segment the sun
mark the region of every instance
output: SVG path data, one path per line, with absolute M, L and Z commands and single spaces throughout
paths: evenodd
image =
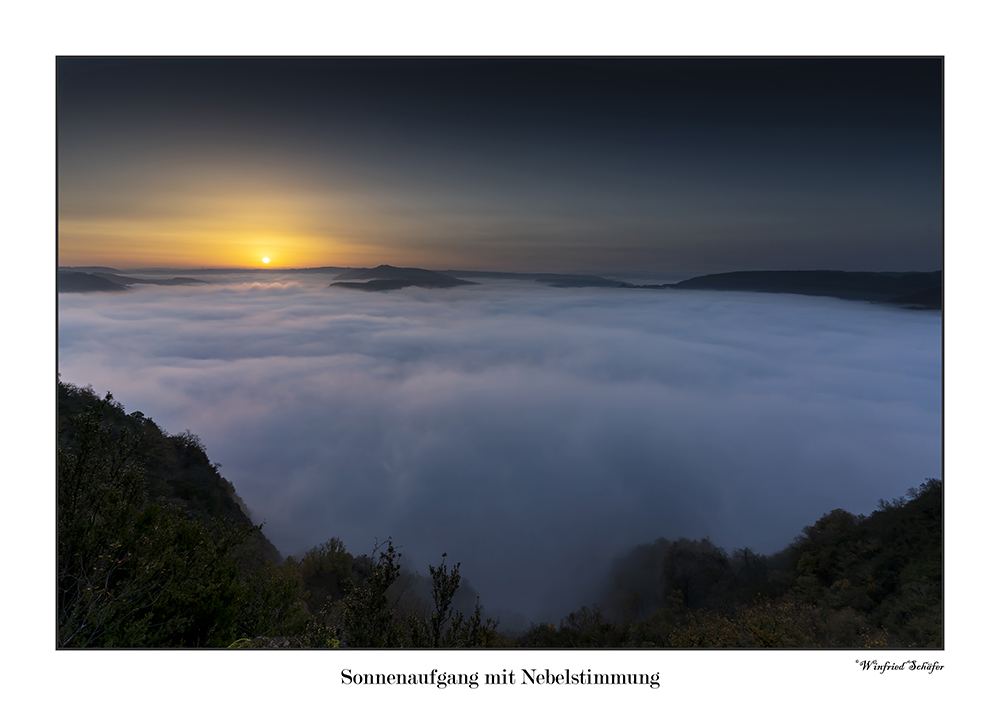
M 268 264 L 270 262 L 270 258 L 268 257 L 264 257 L 263 256 L 262 261 L 264 264 Z

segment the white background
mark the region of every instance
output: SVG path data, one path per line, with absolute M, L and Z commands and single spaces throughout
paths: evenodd
M 163 4 L 126 2 L 22 3 L 5 7 L 2 79 L 4 246 L 4 303 L 8 330 L 2 352 L 7 396 L 3 411 L 5 576 L 3 580 L 5 691 L 19 702 L 69 698 L 76 703 L 224 703 L 404 699 L 409 702 L 504 703 L 514 699 L 628 700 L 633 703 L 732 700 L 834 704 L 846 700 L 939 703 L 947 696 L 973 695 L 992 668 L 994 540 L 984 522 L 996 508 L 995 403 L 995 307 L 996 229 L 993 208 L 997 191 L 995 22 L 983 3 L 841 2 L 826 6 L 798 2 L 602 3 L 509 0 L 502 3 L 436 2 L 191 2 L 183 0 Z M 547 652 L 535 651 L 406 653 L 312 652 L 55 652 L 54 602 L 55 238 L 55 56 L 92 55 L 347 55 L 351 54 L 648 55 L 945 55 L 946 82 L 946 294 L 945 327 L 946 649 L 942 652 L 876 653 L 877 659 L 938 659 L 946 668 L 938 673 L 860 673 L 855 652 Z M 661 672 L 662 689 L 521 686 L 487 689 L 341 686 L 339 671 L 425 670 L 434 667 L 456 672 L 530 668 Z

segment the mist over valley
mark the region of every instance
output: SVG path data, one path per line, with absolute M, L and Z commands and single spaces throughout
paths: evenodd
M 449 274 L 477 285 L 368 291 L 329 286 L 347 268 L 319 268 L 314 271 L 173 271 L 155 276 L 200 279 L 191 286 L 156 287 L 120 280 L 129 292 L 61 292 L 59 299 L 59 371 L 63 380 L 112 392 L 128 411 L 140 410 L 170 432 L 195 431 L 282 555 L 297 554 L 336 536 L 354 553 L 370 552 L 376 539 L 393 536 L 409 569 L 424 571 L 446 551 L 490 611 L 512 621 L 549 621 L 601 597 L 602 582 L 614 558 L 657 538 L 710 538 L 717 546 L 775 553 L 805 527 L 836 507 L 860 514 L 941 472 L 941 313 L 859 301 L 758 292 L 623 288 L 475 276 L 471 270 Z M 123 270 L 117 277 L 151 278 Z

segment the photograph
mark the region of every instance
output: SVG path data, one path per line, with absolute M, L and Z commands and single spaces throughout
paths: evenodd
M 346 686 L 524 684 L 657 689 L 666 676 L 647 659 L 530 666 L 525 656 L 580 650 L 649 650 L 658 655 L 715 650 L 823 651 L 872 649 L 873 670 L 900 649 L 916 670 L 937 670 L 943 652 L 944 326 L 944 59 L 940 56 L 114 56 L 65 54 L 55 57 L 56 345 L 56 649 L 384 650 L 479 649 L 523 656 L 488 671 L 413 665 L 385 670 L 331 661 L 330 680 Z

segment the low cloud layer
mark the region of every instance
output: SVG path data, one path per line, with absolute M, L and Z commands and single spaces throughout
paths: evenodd
M 139 409 L 169 432 L 195 431 L 283 554 L 297 554 L 336 535 L 355 553 L 370 552 L 375 539 L 392 535 L 413 567 L 424 569 L 445 551 L 475 587 L 487 609 L 519 611 L 529 619 L 554 619 L 582 603 L 612 555 L 657 537 L 710 537 L 717 545 L 776 552 L 824 513 L 838 507 L 861 513 L 941 472 L 941 314 L 823 298 L 714 292 L 555 289 L 529 283 L 485 281 L 478 287 L 370 293 L 328 288 L 329 276 L 265 274 L 199 276 L 212 284 L 193 287 L 136 286 L 129 292 L 59 295 L 59 368 L 64 381 L 111 391 L 129 412 Z

